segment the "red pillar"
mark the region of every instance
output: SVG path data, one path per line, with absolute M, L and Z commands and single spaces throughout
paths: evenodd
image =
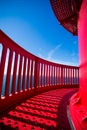
M 70 105 L 70 116 L 73 121 L 74 126 L 76 130 L 86 130 L 87 128 L 87 0 L 83 0 L 80 11 L 79 10 L 78 26 L 78 32 L 79 48 L 79 52 L 80 62 L 79 77 L 80 77 L 79 80 L 80 86 L 79 91 L 80 92 L 76 94 L 71 98 Z
M 79 46 L 80 61 L 80 93 L 81 101 L 82 105 L 83 105 L 87 106 L 87 0 L 83 0 L 81 8 L 79 13 L 78 26 L 78 32 Z

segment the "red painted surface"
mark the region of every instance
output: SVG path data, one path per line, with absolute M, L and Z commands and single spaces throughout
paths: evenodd
M 11 109 L 11 108 L 3 114 L 2 115 L 0 118 L 0 129 L 3 130 L 23 130 L 71 130 L 68 120 L 67 115 L 67 104 L 69 100 L 69 99 L 72 95 L 74 93 L 78 90 L 74 88 L 65 88 L 63 89 L 58 89 L 46 92 L 43 93 L 33 97 L 25 100 L 21 103 L 17 104 L 14 108 Z
M 4 110 L 15 103 L 16 103 L 27 97 L 49 90 L 57 88 L 70 87 L 78 87 L 79 83 L 80 82 L 74 80 L 77 78 L 78 81 L 79 76 L 77 77 L 75 74 L 78 70 L 79 72 L 79 68 L 75 66 L 71 66 L 53 63 L 42 59 L 31 54 L 19 46 L 5 34 L 0 30 L 0 43 L 2 46 L 2 53 L 0 65 L 0 112 Z M 6 76 L 6 82 L 4 90 L 5 90 L 4 94 L 2 96 L 3 83 L 3 79 L 5 75 L 5 64 L 8 64 Z M 71 72 L 70 71 L 76 70 L 74 71 L 74 75 L 70 75 Z M 12 75 L 12 85 L 10 86 L 10 81 Z M 12 66 L 13 64 L 13 74 L 11 74 Z M 8 56 L 7 58 L 8 48 L 9 50 L 9 58 Z M 6 62 L 6 59 L 8 58 L 8 62 Z M 14 56 L 14 63 L 13 60 L 13 54 Z M 71 85 L 71 80 L 73 81 Z M 64 78 L 66 78 L 66 82 L 65 80 Z M 12 87 L 11 91 L 10 88 L 11 87 Z M 18 84 L 17 82 L 18 79 Z M 66 74 L 67 72 L 67 76 Z
M 83 0 L 83 3 L 79 14 L 78 27 L 78 31 L 79 45 L 80 62 L 80 89 L 81 103 L 86 106 L 87 106 L 87 0 Z
M 87 0 L 83 0 L 81 8 L 79 13 L 78 26 L 78 31 L 79 47 L 80 63 L 80 71 L 79 69 L 80 75 L 79 81 L 80 83 L 80 88 L 78 93 L 74 95 L 71 99 L 70 106 L 70 114 L 73 122 L 76 129 L 77 130 L 86 130 L 87 128 Z

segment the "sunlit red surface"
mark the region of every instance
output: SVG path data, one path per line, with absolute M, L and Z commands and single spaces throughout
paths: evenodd
M 0 31 L 0 43 L 1 47 L 0 68 L 0 116 L 1 114 L 0 121 L 0 129 L 3 130 L 22 129 L 20 130 L 27 129 L 43 129 L 51 130 L 56 129 L 54 130 L 63 129 L 70 129 L 69 123 L 67 117 L 67 102 L 72 94 L 73 94 L 74 88 L 78 88 L 79 86 L 79 67 L 54 63 L 40 58 L 28 52 L 22 48 L 18 45 L 11 39 L 1 30 Z M 8 64 L 7 68 L 6 69 L 6 64 Z M 68 89 L 63 89 L 63 88 L 67 88 Z M 46 91 L 50 91 L 50 92 L 46 92 Z M 4 70 L 7 69 L 7 71 Z M 13 72 L 10 71 L 13 70 Z M 11 81 L 12 78 L 12 83 Z
M 80 11 L 77 12 L 78 20 L 78 34 L 79 44 L 80 66 L 80 70 L 79 67 L 69 66 L 57 64 L 52 63 L 39 58 L 29 53 L 28 53 L 23 49 L 17 45 L 8 37 L 1 31 L 0 32 L 1 33 L 0 38 L 0 43 L 2 46 L 2 54 L 0 66 L 0 96 L 1 98 L 0 103 L 0 107 L 1 113 L 5 107 L 8 108 L 8 111 L 3 112 L 0 118 L 0 129 L 3 130 L 46 130 L 69 130 L 71 129 L 69 123 L 67 116 L 67 114 L 70 118 L 70 121 L 72 121 L 76 130 L 86 130 L 87 128 L 87 0 L 83 0 L 81 6 Z M 6 57 L 8 49 L 9 48 L 10 49 L 9 56 L 8 64 L 9 64 L 8 68 L 4 95 L 2 95 L 2 88 L 4 73 Z M 10 94 L 10 96 L 8 92 L 9 88 L 12 60 L 13 52 L 15 52 L 15 57 L 14 70 L 13 75 L 12 90 Z M 17 105 L 17 100 L 19 101 L 26 97 L 30 94 L 33 96 L 33 94 L 39 94 L 39 92 L 43 92 L 46 91 L 51 90 L 52 86 L 54 88 L 52 89 L 61 88 L 61 89 L 59 89 L 47 92 L 41 94 L 28 99 L 27 99 L 23 102 Z M 16 87 L 15 88 L 16 80 L 17 62 L 19 61 L 18 56 L 18 52 L 20 52 L 20 63 L 18 79 L 18 86 Z M 24 54 L 24 69 L 23 73 L 22 90 L 20 89 L 21 73 L 23 56 Z M 75 87 L 79 85 L 80 82 L 80 90 L 70 99 L 71 96 L 77 90 L 73 88 Z M 26 84 L 26 88 L 24 87 L 25 83 L 26 68 L 26 64 L 28 64 L 27 67 L 28 67 L 27 71 Z M 69 98 L 70 100 L 69 110 L 67 113 L 67 105 L 69 100 Z M 14 101 L 16 105 L 17 106 L 13 107 L 13 108 L 7 106 L 11 106 L 11 103 L 14 106 Z M 32 86 L 32 80 L 33 82 L 32 74 L 34 77 L 34 83 Z M 69 89 L 62 89 L 62 86 L 63 87 L 67 87 Z M 43 82 L 43 75 L 44 77 L 44 85 Z M 70 90 L 69 87 L 73 87 Z M 80 77 L 79 74 L 79 69 L 80 71 Z M 66 78 L 66 82 L 65 80 L 64 78 Z M 29 76 L 30 73 L 30 78 Z M 77 81 L 74 80 L 76 79 Z
M 73 96 L 71 101 L 70 104 L 70 108 L 71 118 L 73 121 L 74 125 L 76 129 L 77 130 L 86 130 L 87 128 L 87 0 L 83 0 L 81 8 L 79 13 L 78 26 L 78 31 L 79 47 L 80 63 L 80 76 L 79 74 L 80 78 L 79 77 L 80 84 L 80 88 L 78 93 Z
M 68 130 L 70 129 L 70 127 L 67 116 L 67 106 L 69 99 L 74 92 L 76 92 L 77 89 L 59 89 L 55 90 L 49 91 L 33 97 L 29 99 L 28 99 L 12 108 L 10 108 L 7 112 L 3 113 L 1 118 L 0 119 L 0 129 L 3 130 L 14 130 L 12 129 L 19 130 L 57 130 L 61 129 Z

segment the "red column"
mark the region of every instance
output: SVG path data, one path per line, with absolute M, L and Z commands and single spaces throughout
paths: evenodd
M 79 13 L 78 26 L 78 32 L 79 46 L 80 61 L 80 94 L 81 100 L 83 105 L 87 106 L 87 0 L 83 0 L 81 8 Z

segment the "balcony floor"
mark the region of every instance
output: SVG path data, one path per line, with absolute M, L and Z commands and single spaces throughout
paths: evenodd
M 2 114 L 0 118 L 0 130 L 70 130 L 70 127 L 67 116 L 67 105 L 70 98 L 77 90 L 76 88 L 72 89 L 74 88 L 70 89 L 69 88 L 67 89 L 58 89 L 46 92 L 43 93 L 28 99 L 21 103 L 14 106 L 7 111 Z

